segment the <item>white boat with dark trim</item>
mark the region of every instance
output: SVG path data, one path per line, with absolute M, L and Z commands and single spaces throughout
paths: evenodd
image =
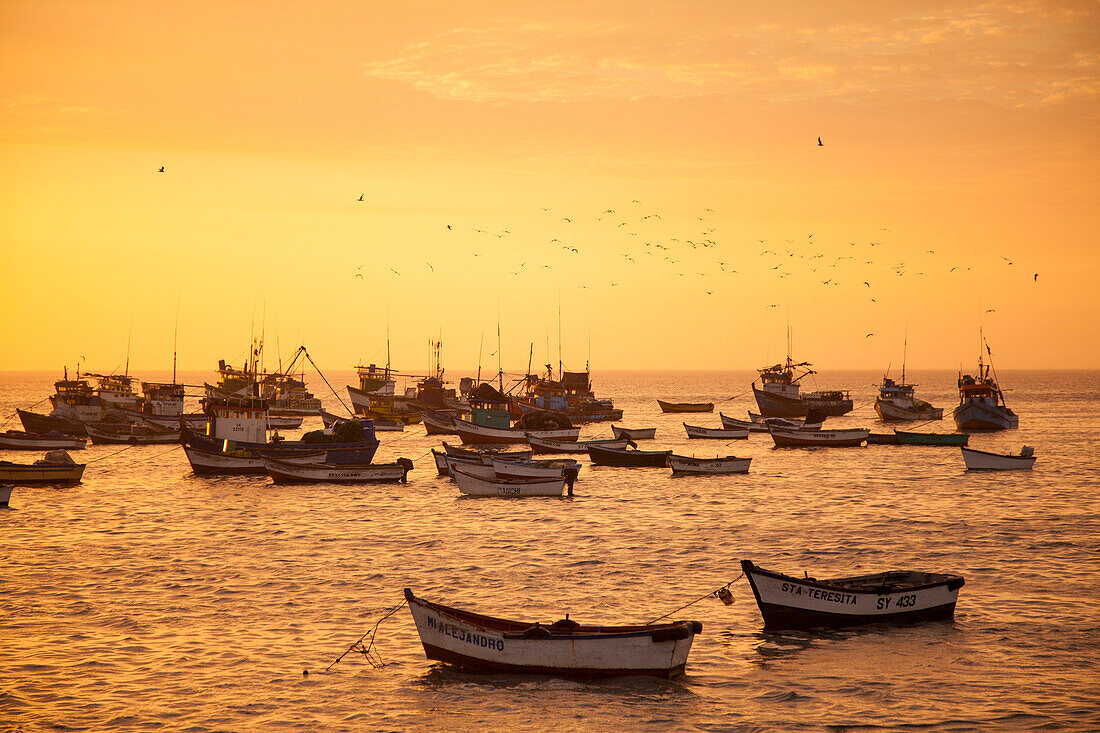
M 153 427 L 145 424 L 130 423 L 87 422 L 85 426 L 89 437 L 93 444 L 161 445 L 181 442 L 181 431 L 178 427 L 174 429 L 165 429 Z
M 728 440 L 737 439 L 747 439 L 750 431 L 746 429 L 737 428 L 733 429 L 723 428 L 720 429 L 688 425 L 687 423 L 683 423 L 688 439 L 724 439 Z
M 718 413 L 724 429 L 738 429 L 747 430 L 750 432 L 757 432 L 764 433 L 768 432 L 767 427 L 762 421 L 741 420 L 727 416 L 722 413 Z
M 638 440 L 643 440 L 654 439 L 657 428 L 626 428 L 619 426 L 612 425 L 612 432 L 615 439 Z
M 966 447 L 961 448 L 967 470 L 1031 470 L 1036 460 L 1033 449 L 1029 446 L 1024 446 L 1020 454 L 1016 455 L 995 453 L 977 450 Z
M 496 477 L 488 478 L 478 476 L 456 467 L 452 467 L 452 476 L 461 493 L 472 496 L 535 497 L 561 497 L 566 487 L 566 480 L 563 475 L 555 478 L 506 479 Z
M 458 435 L 453 423 L 454 416 L 440 411 L 426 409 L 421 411 L 421 416 L 427 435 Z
M 328 483 L 353 484 L 387 482 L 394 483 L 407 483 L 407 476 L 414 466 L 408 458 L 399 458 L 396 462 L 387 464 L 335 464 L 320 462 L 303 464 L 295 462 L 264 457 L 261 461 L 264 468 L 274 483 Z
M 858 447 L 869 437 L 870 430 L 861 428 L 825 430 L 819 430 L 806 428 L 798 429 L 783 428 L 773 424 L 769 424 L 769 430 L 776 447 Z
M 58 431 L 47 433 L 35 433 L 13 430 L 9 430 L 0 434 L 0 450 L 33 450 L 37 451 L 58 449 L 67 450 L 84 449 L 88 440 L 66 435 Z
M 261 456 L 247 449 L 235 449 L 214 451 L 190 444 L 185 433 L 183 439 L 183 449 L 195 475 L 234 475 L 241 474 L 262 475 L 267 472 Z M 328 453 L 322 450 L 289 456 L 280 456 L 280 461 L 296 464 L 311 464 L 324 462 Z
M 1004 395 L 995 378 L 990 376 L 991 365 L 985 365 L 980 354 L 978 363 L 977 376 L 959 374 L 958 383 L 960 402 L 953 412 L 953 417 L 959 431 L 994 431 L 1017 428 L 1019 424 L 1019 417 L 1005 404 Z
M 668 464 L 672 470 L 672 476 L 697 475 L 719 475 L 747 473 L 751 462 L 751 458 L 741 458 L 734 456 L 718 457 L 707 459 L 670 454 L 668 458 Z
M 579 474 L 581 463 L 574 459 L 525 460 L 503 459 L 496 457 L 490 457 L 490 464 L 497 477 L 504 479 L 551 478 L 564 477 L 570 486 L 575 481 Z
M 632 441 L 625 439 L 572 440 L 566 441 L 547 439 L 527 434 L 527 441 L 534 453 L 587 454 L 589 446 L 597 446 L 620 449 L 627 447 Z
M 640 675 L 671 677 L 684 673 L 693 638 L 703 630 L 699 621 L 680 621 L 659 624 L 628 626 L 582 624 L 567 618 L 544 625 L 538 622 L 508 620 L 474 613 L 426 601 L 417 597 L 407 587 L 404 592 L 427 658 L 479 672 L 515 673 L 586 677 Z
M 746 560 L 741 560 L 741 567 L 748 579 L 761 612 L 766 630 L 801 629 L 860 625 L 874 623 L 905 623 L 953 618 L 959 590 L 964 584 L 963 576 L 915 571 L 892 571 L 826 580 L 819 580 L 807 576 L 801 578 L 763 569 Z
M 804 418 L 790 418 L 766 417 L 750 411 L 749 415 L 752 422 L 766 426 L 772 424 L 790 428 L 800 428 L 821 429 L 826 416 L 819 412 L 809 414 Z

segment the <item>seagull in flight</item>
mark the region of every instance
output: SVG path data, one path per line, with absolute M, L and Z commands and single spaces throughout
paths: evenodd
M 431 270 L 434 274 L 434 268 L 431 264 L 430 262 L 426 262 L 427 265 Z
M 361 194 L 359 198 L 358 199 L 359 202 L 363 202 L 364 200 L 364 194 Z
M 448 230 L 452 230 L 452 225 L 448 224 L 447 223 L 446 227 Z
M 160 166 L 158 171 L 156 172 L 161 173 L 166 173 L 165 168 L 164 166 Z
M 992 313 L 996 312 L 996 309 L 988 309 L 984 312 L 988 313 Z
M 818 146 L 823 146 L 823 143 L 820 137 L 817 138 Z
M 875 335 L 874 333 L 868 333 L 865 337 L 865 339 L 871 337 Z
M 1034 275 L 1034 281 L 1036 281 L 1037 283 L 1038 275 L 1036 272 Z
M 392 272 L 399 276 L 401 275 L 401 273 L 391 267 L 392 268 L 389 268 Z

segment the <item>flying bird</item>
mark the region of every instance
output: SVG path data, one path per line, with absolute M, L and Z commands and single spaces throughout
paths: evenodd
M 1036 272 L 1034 275 L 1034 281 L 1037 281 L 1038 277 L 1038 275 Z
M 399 276 L 402 274 L 393 268 L 391 268 L 393 267 L 389 268 L 392 272 Z
M 779 307 L 779 304 L 772 304 L 768 306 L 770 308 Z
M 874 336 L 874 333 L 869 333 L 864 337 L 866 338 L 870 338 L 868 337 Z
M 426 262 L 427 265 L 431 270 L 434 274 L 434 268 L 431 264 L 430 262 Z
M 452 230 L 452 225 L 448 224 L 447 223 L 446 227 L 448 230 Z
M 364 200 L 364 194 L 361 194 L 359 198 L 358 199 L 359 202 L 363 202 Z
M 562 220 L 568 223 L 571 223 L 572 220 L 571 219 L 567 217 L 563 217 Z
M 988 313 L 992 313 L 996 312 L 996 309 L 988 309 L 984 312 Z
M 817 138 L 818 144 L 818 146 L 823 146 L 823 143 L 820 137 Z
M 358 273 L 353 277 L 356 278 L 363 279 L 363 275 Z
M 158 171 L 156 172 L 161 173 L 166 173 L 165 168 L 164 166 L 160 166 Z

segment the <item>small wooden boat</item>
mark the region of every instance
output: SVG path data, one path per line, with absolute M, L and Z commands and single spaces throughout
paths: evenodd
M 547 453 L 570 454 L 587 453 L 588 447 L 593 445 L 614 448 L 624 448 L 632 442 L 626 439 L 606 439 L 592 440 L 562 441 L 552 440 L 528 436 L 528 442 L 533 453 Z
M 746 560 L 741 560 L 741 566 L 751 585 L 767 630 L 849 626 L 873 623 L 905 623 L 953 618 L 958 593 L 964 582 L 963 576 L 915 571 L 893 571 L 821 581 L 808 577 L 801 578 L 763 569 Z
M 900 443 L 897 436 L 891 433 L 887 434 L 883 434 L 869 433 L 866 441 L 868 445 L 896 445 Z
M 703 413 L 712 412 L 714 408 L 714 403 L 674 403 L 657 400 L 662 412 L 667 413 Z
M 766 417 L 750 412 L 750 420 L 755 423 L 763 425 L 766 429 L 768 425 L 777 425 L 781 427 L 796 429 L 800 428 L 819 429 L 823 426 L 824 419 L 817 419 L 816 414 L 813 420 L 806 418 L 792 418 Z
M 490 464 L 497 477 L 505 479 L 552 478 L 563 476 L 570 485 L 575 481 L 579 474 L 581 464 L 574 459 L 524 460 L 502 459 L 498 457 L 490 457 Z
M 426 430 L 426 435 L 458 435 L 453 423 L 453 416 L 447 413 L 431 410 L 425 410 L 420 413 Z
M 776 447 L 853 447 L 860 446 L 867 438 L 870 433 L 870 429 L 849 429 L 821 430 L 805 428 L 801 429 L 784 428 L 773 424 L 769 424 L 769 430 Z
M 617 626 L 582 624 L 568 618 L 544 625 L 538 622 L 506 620 L 469 612 L 419 599 L 407 587 L 404 592 L 427 658 L 479 672 L 593 677 L 636 675 L 671 677 L 684 673 L 693 638 L 703 630 L 699 621 L 681 621 L 651 625 Z
M 389 482 L 407 483 L 407 473 L 413 469 L 412 461 L 400 457 L 396 462 L 387 464 L 328 464 L 323 462 L 306 464 L 268 458 L 261 458 L 262 465 L 274 483 L 328 483 L 351 484 Z
M 532 456 L 532 449 L 512 450 L 506 450 L 498 448 L 468 448 L 460 446 L 453 446 L 444 441 L 442 444 L 444 448 L 446 455 L 451 456 L 480 459 L 484 456 L 490 455 L 504 458 L 527 459 Z
M 17 409 L 17 413 L 25 430 L 32 433 L 48 433 L 56 431 L 69 435 L 82 437 L 87 435 L 83 422 L 77 419 L 43 414 Z
M 1036 460 L 1033 449 L 1028 446 L 1024 446 L 1019 455 L 999 454 L 962 447 L 961 450 L 967 470 L 1031 470 Z
M 546 430 L 535 430 L 519 428 L 497 428 L 479 425 L 461 418 L 454 418 L 453 424 L 458 435 L 462 442 L 466 444 L 513 444 L 527 442 L 528 436 L 562 441 L 575 440 L 579 437 L 580 427 L 563 428 Z
M 611 425 L 614 439 L 639 440 L 655 439 L 655 433 L 657 428 L 625 428 L 613 425 Z
M 894 433 L 898 443 L 902 445 L 947 446 L 964 446 L 968 444 L 969 435 L 965 433 L 946 434 L 942 433 L 926 433 L 901 431 L 895 429 Z
M 32 464 L 21 464 L 0 460 L 0 484 L 21 485 L 58 485 L 80 483 L 86 464 L 76 464 L 64 450 L 49 451 L 44 458 Z
M 10 485 L 0 485 L 0 506 L 6 507 L 9 503 L 13 487 Z
M 723 427 L 727 429 L 740 429 L 763 433 L 767 433 L 767 427 L 761 422 L 755 422 L 751 420 L 741 420 L 727 416 L 720 412 L 719 414 Z
M 151 427 L 144 424 L 122 423 L 101 423 L 85 423 L 88 435 L 93 444 L 110 444 L 153 445 L 179 443 L 182 431 L 178 428 L 174 429 L 163 429 Z
M 375 431 L 404 431 L 405 424 L 401 422 L 389 420 L 369 418 L 360 416 L 350 417 L 344 417 L 322 410 L 320 414 L 323 424 L 326 429 L 330 429 L 339 424 L 352 419 L 358 419 L 366 425 L 372 426 Z
M 272 430 L 292 430 L 300 428 L 303 422 L 303 417 L 283 416 L 274 416 L 269 413 L 268 418 L 268 428 Z
M 262 457 L 255 453 L 245 449 L 222 451 L 210 450 L 184 441 L 184 451 L 195 475 L 262 475 L 266 473 Z M 304 464 L 321 463 L 325 461 L 327 454 L 322 449 L 314 452 L 304 453 L 292 456 L 279 456 L 280 461 Z
M 560 497 L 567 486 L 564 476 L 553 478 L 506 479 L 496 477 L 490 478 L 477 476 L 455 467 L 452 472 L 455 483 L 463 494 L 474 496 L 535 497 Z
M 38 451 L 59 449 L 66 450 L 76 450 L 85 448 L 87 441 L 86 439 L 66 435 L 58 431 L 43 434 L 9 430 L 0 435 L 0 450 L 34 450 Z
M 591 445 L 588 448 L 589 457 L 594 465 L 624 467 L 663 467 L 667 465 L 668 457 L 672 454 L 672 450 L 658 451 L 644 451 L 626 448 L 609 448 L 605 446 Z
M 723 439 L 727 440 L 736 439 L 747 439 L 750 431 L 747 429 L 710 428 L 697 426 L 693 426 L 683 423 L 688 439 Z
M 695 475 L 721 475 L 748 472 L 751 458 L 740 458 L 735 456 L 717 457 L 710 460 L 671 454 L 668 457 L 668 464 L 672 470 L 672 476 Z

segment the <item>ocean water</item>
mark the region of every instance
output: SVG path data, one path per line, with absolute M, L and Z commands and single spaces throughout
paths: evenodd
M 740 441 L 687 441 L 681 422 L 718 426 L 718 410 L 741 418 L 752 407 L 750 372 L 620 373 L 594 373 L 596 391 L 626 410 L 624 426 L 657 427 L 657 438 L 641 445 L 703 456 L 734 453 L 754 459 L 747 476 L 673 479 L 662 469 L 582 467 L 574 499 L 467 499 L 437 473 L 428 451 L 441 442 L 414 426 L 404 433 L 382 433 L 378 461 L 409 456 L 416 466 L 407 486 L 275 486 L 265 477 L 196 478 L 179 446 L 93 446 L 73 456 L 89 464 L 82 485 L 64 488 L 16 488 L 0 524 L 0 730 L 28 731 L 697 730 L 1083 730 L 1100 728 L 1100 520 L 1100 450 L 1100 372 L 1005 372 L 1000 376 L 1021 428 L 972 438 L 972 447 L 1009 452 L 1033 445 L 1039 458 L 1032 472 L 967 473 L 957 448 L 875 446 L 847 449 L 774 449 L 767 434 Z M 407 608 L 382 623 L 375 647 L 386 666 L 376 669 L 352 653 L 325 674 L 323 670 L 411 588 L 422 597 L 484 613 L 550 622 L 565 614 L 581 621 L 639 623 L 669 612 L 737 577 L 741 557 L 773 570 L 822 577 L 895 569 L 953 572 L 966 576 L 953 622 L 816 633 L 766 633 L 746 580 L 734 582 L 732 607 L 708 598 L 674 615 L 704 622 L 682 678 L 581 681 L 543 677 L 469 674 L 426 660 Z M 0 373 L 0 419 L 47 397 L 58 374 Z M 851 388 L 858 409 L 830 422 L 839 427 L 874 426 L 872 371 L 818 375 L 819 386 Z M 955 404 L 954 372 L 915 372 L 918 395 L 950 410 Z M 714 415 L 661 415 L 655 399 L 719 402 Z M 340 404 L 316 376 L 310 384 L 331 410 Z M 608 424 L 587 425 L 581 437 L 610 434 Z M 350 371 L 326 375 L 340 388 L 353 380 Z M 35 454 L 5 452 L 0 459 L 30 462 Z M 951 430 L 950 418 L 926 429 Z M 182 375 L 196 385 L 210 374 Z

